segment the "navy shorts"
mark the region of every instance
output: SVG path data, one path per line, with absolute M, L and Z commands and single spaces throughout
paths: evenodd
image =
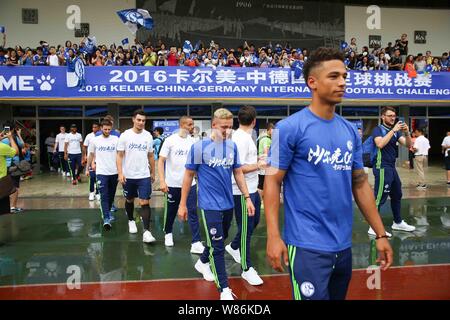
M 288 245 L 289 267 L 293 296 L 295 300 L 302 300 L 306 299 L 317 300 L 341 300 L 345 299 L 352 272 L 352 253 L 350 248 L 337 252 L 326 252 L 306 249 Z
M 152 190 L 151 178 L 149 176 L 148 178 L 136 179 L 126 179 L 126 184 L 125 182 L 123 193 L 125 197 L 125 198 L 129 199 L 134 198 L 138 198 L 142 200 L 146 200 L 150 199 Z

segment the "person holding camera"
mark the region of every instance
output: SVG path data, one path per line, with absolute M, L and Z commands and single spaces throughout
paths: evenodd
M 17 207 L 17 202 L 19 194 L 20 182 L 20 175 L 11 174 L 12 167 L 16 166 L 23 158 L 22 149 L 24 146 L 24 142 L 21 136 L 21 128 L 17 125 L 10 130 L 11 138 L 8 137 L 3 139 L 2 142 L 14 148 L 13 141 L 17 147 L 18 151 L 13 157 L 7 157 L 6 159 L 7 171 L 11 176 L 14 185 L 16 189 L 16 191 L 10 195 L 11 205 L 11 213 L 18 213 L 24 210 L 21 208 Z M 9 126 L 4 128 L 7 129 L 12 126 Z M 9 130 L 5 130 L 6 133 Z
M 0 190 L 5 191 L 10 186 L 4 178 L 8 175 L 7 163 L 7 159 L 13 157 L 18 154 L 19 150 L 11 131 L 9 127 L 5 127 L 5 128 L 0 134 L 0 152 Z M 10 197 L 7 193 L 0 196 L 0 215 L 2 214 L 11 213 L 10 204 Z M 10 145 L 10 146 L 2 142 L 3 139 L 7 139 Z
M 373 173 L 375 177 L 375 181 L 374 192 L 379 213 L 388 196 L 391 198 L 391 206 L 394 219 L 392 226 L 393 230 L 405 231 L 410 232 L 414 231 L 415 227 L 408 224 L 401 218 L 401 203 L 402 195 L 401 182 L 395 166 L 397 155 L 398 157 L 398 147 L 397 142 L 407 148 L 411 147 L 411 140 L 408 125 L 401 120 L 396 123 L 396 110 L 390 106 L 384 106 L 381 111 L 382 124 L 374 128 L 372 135 L 375 144 L 377 148 L 377 153 L 373 165 Z M 376 235 L 373 229 L 369 227 L 368 234 L 374 236 Z M 386 231 L 387 236 L 392 235 Z M 404 136 L 400 133 L 404 132 Z

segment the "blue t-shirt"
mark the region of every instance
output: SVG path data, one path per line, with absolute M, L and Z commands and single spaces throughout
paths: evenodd
M 114 129 L 112 131 L 111 129 L 110 135 L 120 137 L 121 133 L 118 130 Z M 98 130 L 95 134 L 95 136 L 99 136 L 102 135 L 102 130 Z
M 391 139 L 383 148 L 378 150 L 375 160 L 374 167 L 379 168 L 391 167 L 395 168 L 395 163 L 398 156 L 398 149 L 397 142 L 401 135 L 398 131 Z M 387 127 L 382 124 L 382 125 L 375 127 L 372 132 L 372 136 L 375 140 L 376 137 L 383 137 L 384 135 L 380 126 L 384 126 L 383 127 L 386 133 L 392 129 Z
M 2 65 L 6 64 L 6 60 L 5 56 L 0 56 L 0 65 Z
M 20 158 L 19 155 L 15 155 L 13 158 L 9 157 L 6 157 L 6 163 L 7 167 L 9 167 L 14 163 L 12 162 L 16 163 L 20 162 Z M 15 138 L 16 144 L 17 144 L 19 148 L 21 148 L 25 145 L 17 138 Z M 0 142 L 11 146 L 10 142 L 8 138 L 5 138 Z
M 272 134 L 272 143 L 269 155 L 270 166 L 287 171 L 284 178 L 284 237 L 285 243 L 307 249 L 329 252 L 337 252 L 351 247 L 352 239 L 353 210 L 352 203 L 352 170 L 363 169 L 362 150 L 362 144 L 356 128 L 352 123 L 337 115 L 331 120 L 326 120 L 318 117 L 311 112 L 308 107 L 279 122 Z
M 214 142 L 210 138 L 201 140 L 192 145 L 185 165 L 186 169 L 192 170 L 197 172 L 198 182 L 198 203 L 200 208 L 204 210 L 209 210 L 222 211 L 232 209 L 234 206 L 231 175 L 233 174 L 233 170 L 240 167 L 239 157 L 236 144 L 230 139 L 224 141 Z

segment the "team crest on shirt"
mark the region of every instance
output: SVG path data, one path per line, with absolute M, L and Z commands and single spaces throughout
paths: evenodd
M 216 235 L 217 233 L 217 229 L 215 228 L 211 228 L 210 231 L 211 236 L 212 235 Z
M 310 282 L 306 281 L 301 284 L 300 288 L 303 295 L 303 296 L 307 297 L 311 297 L 314 293 L 315 292 L 315 288 L 313 284 Z
M 349 151 L 352 151 L 353 147 L 353 143 L 349 140 L 348 142 L 347 140 L 347 147 Z

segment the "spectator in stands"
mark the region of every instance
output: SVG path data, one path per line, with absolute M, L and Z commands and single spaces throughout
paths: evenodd
M 417 73 L 415 68 L 415 64 L 413 55 L 408 55 L 408 56 L 404 65 L 404 71 L 408 72 L 409 77 L 416 77 L 417 75 Z
M 355 69 L 356 70 L 364 71 L 373 70 L 373 67 L 369 65 L 369 59 L 367 55 L 364 55 L 362 59 L 363 60 L 358 61 L 358 62 Z
M 400 50 L 398 49 L 397 48 L 394 52 L 394 54 L 391 59 L 389 63 L 389 69 L 398 71 L 402 70 L 402 59 L 400 55 Z
M 37 53 L 33 58 L 33 65 L 36 66 L 45 66 L 46 64 L 46 60 L 43 56 L 43 52 L 41 47 L 38 47 L 37 49 Z
M 96 66 L 103 66 L 104 64 L 104 58 L 99 49 L 97 49 L 94 56 L 92 57 L 91 61 L 91 65 Z
M 25 53 L 22 57 L 20 61 L 21 61 L 21 65 L 28 66 L 33 66 L 33 52 L 32 50 L 28 48 Z
M 348 57 L 349 61 L 348 68 L 351 70 L 355 70 L 358 62 L 358 61 L 355 50 L 354 52 L 353 50 Z
M 422 53 L 419 53 L 416 58 L 415 64 L 414 64 L 416 71 L 420 73 L 420 72 L 424 72 L 426 67 L 426 63 L 425 58 L 424 58 Z
M 353 52 L 357 53 L 358 51 L 357 45 L 356 42 L 356 38 L 351 38 L 351 42 L 349 46 L 349 47 Z
M 388 65 L 388 60 L 384 52 L 381 52 L 378 57 L 376 66 L 375 67 L 376 70 L 388 70 L 389 66 Z
M 49 52 L 50 53 L 48 57 L 47 55 L 47 65 L 50 66 L 59 66 L 59 59 L 57 55 L 56 54 L 56 48 L 53 46 L 51 46 Z
M 108 49 L 107 54 L 106 58 L 102 61 L 104 61 L 104 66 L 114 66 L 115 64 L 113 53 L 111 50 L 109 50 Z
M 3 48 L 0 47 L 0 66 L 2 66 L 6 64 L 7 59 L 5 55 L 5 50 L 4 52 Z
M 439 58 L 435 57 L 434 59 L 433 57 L 432 66 L 432 71 L 435 72 L 439 72 L 441 71 L 441 67 Z
M 145 53 L 142 60 L 142 64 L 145 66 L 155 66 L 157 62 L 157 58 L 158 59 L 156 54 L 151 46 L 146 46 L 145 51 Z
M 157 66 L 168 66 L 168 62 L 166 58 L 165 59 L 165 55 L 159 54 L 158 55 L 158 59 L 156 65 Z
M 262 68 L 268 68 L 271 63 L 270 59 L 267 56 L 267 54 L 265 50 L 264 49 L 260 51 L 259 57 L 258 66 Z
M 184 63 L 185 66 L 196 67 L 200 66 L 200 62 L 196 53 L 192 53 L 188 58 L 187 57 Z
M 389 57 L 392 57 L 394 55 L 395 49 L 392 45 L 392 42 L 388 42 L 388 46 L 385 49 L 385 53 L 389 55 Z
M 15 50 L 11 50 L 8 58 L 6 64 L 8 66 L 19 66 L 19 62 L 18 58 L 17 53 Z
M 227 61 L 226 66 L 231 67 L 239 67 L 241 66 L 232 52 L 228 54 L 228 58 Z
M 138 52 L 137 51 L 133 51 L 132 56 L 133 65 L 136 66 L 140 66 L 141 64 L 141 59 Z
M 396 45 L 394 46 L 400 50 L 400 54 L 402 61 L 402 63 L 405 63 L 407 54 L 408 54 L 408 45 L 407 34 L 402 34 L 401 38 L 396 40 Z
M 441 70 L 439 71 L 449 71 L 450 66 L 449 59 L 448 60 L 449 54 L 446 52 L 445 51 L 442 55 L 442 57 L 440 62 Z
M 213 55 L 212 51 L 208 51 L 206 58 L 204 60 L 204 65 L 207 67 L 216 67 L 217 65 L 217 60 L 215 59 L 213 59 Z
M 170 50 L 167 57 L 168 65 L 169 66 L 177 66 L 179 61 L 179 57 L 176 50 L 176 47 L 172 46 L 171 48 L 170 46 Z
M 433 61 L 433 58 L 431 54 L 431 51 L 427 50 L 429 51 L 426 51 L 426 55 L 424 59 L 427 65 L 431 65 Z

